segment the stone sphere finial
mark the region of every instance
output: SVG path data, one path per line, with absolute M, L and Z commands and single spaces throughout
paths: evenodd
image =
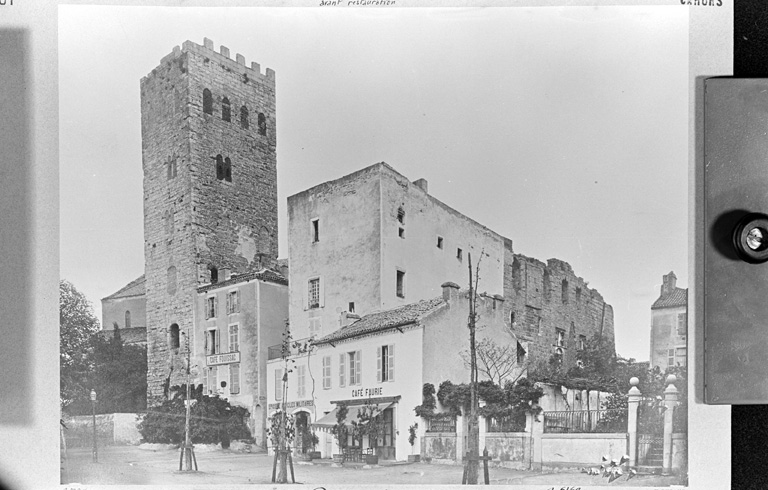
M 670 374 L 666 379 L 666 383 L 667 385 L 675 383 L 677 381 L 677 377 L 673 374 Z
M 630 382 L 630 385 L 634 387 L 637 387 L 639 383 L 639 379 L 636 377 L 632 377 L 629 382 Z

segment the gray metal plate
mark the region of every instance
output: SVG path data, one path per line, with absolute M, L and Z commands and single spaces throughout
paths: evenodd
M 705 80 L 704 137 L 704 208 L 705 232 L 704 255 L 704 394 L 706 403 L 729 404 L 768 404 L 768 263 L 750 264 L 740 259 L 733 244 L 733 231 L 741 218 L 751 212 L 768 213 L 768 79 L 728 79 Z

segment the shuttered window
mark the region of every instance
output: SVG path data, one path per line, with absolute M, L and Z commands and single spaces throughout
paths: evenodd
M 377 381 L 381 382 L 392 381 L 394 380 L 394 344 L 377 347 Z
M 324 356 L 322 363 L 322 369 L 323 389 L 331 389 L 331 356 Z

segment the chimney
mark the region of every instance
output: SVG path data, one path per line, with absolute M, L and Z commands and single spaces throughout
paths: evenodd
M 351 324 L 360 319 L 359 315 L 345 311 L 340 314 L 340 327 L 345 327 Z
M 452 282 L 446 282 L 441 285 L 442 291 L 443 300 L 447 302 L 457 299 L 459 294 L 459 286 Z
M 226 281 L 230 279 L 231 277 L 231 269 L 227 268 L 222 268 L 220 272 L 221 274 L 221 279 L 222 281 Z
M 667 295 L 671 293 L 675 290 L 676 286 L 676 275 L 672 271 L 668 274 L 663 276 L 663 283 L 661 287 L 661 296 Z
M 422 178 L 415 181 L 413 181 L 413 185 L 420 188 L 421 189 L 426 193 L 428 193 L 428 182 L 426 179 Z

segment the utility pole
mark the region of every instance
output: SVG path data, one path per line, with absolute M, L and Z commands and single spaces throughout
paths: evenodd
M 478 270 L 475 271 L 475 277 L 473 277 L 471 253 L 468 253 L 469 273 L 469 309 L 468 326 L 470 334 L 470 414 L 467 426 L 468 432 L 468 448 L 467 461 L 465 461 L 466 484 L 477 484 L 478 479 L 479 433 L 477 382 L 478 374 L 477 365 L 475 336 L 476 330 L 476 283 L 479 277 Z M 479 260 L 477 267 L 479 270 Z
M 190 372 L 191 356 L 188 336 L 182 331 L 185 339 L 186 359 L 186 398 L 185 402 L 186 406 L 185 423 L 185 440 L 182 446 L 182 459 L 184 462 L 184 471 L 193 471 L 192 467 L 194 461 L 194 471 L 197 471 L 197 465 L 193 446 L 191 442 L 190 428 L 191 410 L 191 380 Z M 182 462 L 181 460 L 179 470 L 182 471 Z

